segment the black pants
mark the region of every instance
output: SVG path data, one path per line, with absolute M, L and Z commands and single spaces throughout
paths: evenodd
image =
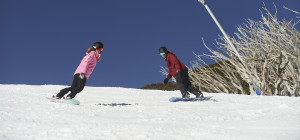
M 180 71 L 176 74 L 176 82 L 177 86 L 181 93 L 183 97 L 190 94 L 187 92 L 189 92 L 195 95 L 196 96 L 200 96 L 198 95 L 202 94 L 200 90 L 192 86 L 190 81 L 189 78 L 188 74 L 188 70 L 185 69 Z
M 86 77 L 83 78 L 85 79 L 80 79 L 79 76 L 81 74 L 75 74 L 74 77 L 73 81 L 72 86 L 61 90 L 56 96 L 56 97 L 61 98 L 66 94 L 69 92 L 72 92 L 66 97 L 70 97 L 71 99 L 75 97 L 77 93 L 81 92 L 83 90 L 86 83 Z

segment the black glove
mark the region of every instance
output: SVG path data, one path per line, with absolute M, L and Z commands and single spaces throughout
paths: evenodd
M 165 78 L 164 83 L 165 84 L 167 84 L 169 79 L 167 78 Z
M 85 74 L 83 73 L 82 72 L 79 76 L 80 79 L 84 79 L 85 78 Z

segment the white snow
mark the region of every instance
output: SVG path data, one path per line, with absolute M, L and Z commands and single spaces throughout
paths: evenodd
M 173 103 L 168 101 L 170 97 L 180 96 L 180 91 L 174 91 L 170 92 L 166 91 L 105 87 L 87 87 L 75 97 L 82 103 L 79 106 L 67 104 L 51 102 L 45 99 L 66 86 L 46 85 L 39 86 L 25 85 L 0 85 L 0 140 L 55 140 L 60 139 L 67 140 L 71 139 L 90 140 L 141 140 L 145 139 L 154 140 L 199 140 L 203 139 L 208 140 L 300 140 L 300 97 L 276 97 L 223 94 L 205 93 L 206 96 L 214 96 L 212 101 L 196 102 L 181 102 Z M 131 104 L 132 105 L 103 106 L 95 105 L 100 103 L 104 104 L 119 103 Z

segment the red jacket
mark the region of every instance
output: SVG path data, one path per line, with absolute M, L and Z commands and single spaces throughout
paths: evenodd
M 175 54 L 174 54 L 170 52 L 168 52 L 165 60 L 167 65 L 167 67 L 169 70 L 169 74 L 167 76 L 168 80 L 169 79 L 173 76 L 175 79 L 176 77 L 176 75 L 178 71 L 183 70 L 188 68 L 180 61 L 178 59 Z

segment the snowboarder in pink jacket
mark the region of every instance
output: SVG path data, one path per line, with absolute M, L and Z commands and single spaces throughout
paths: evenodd
M 65 95 L 70 92 L 70 94 L 68 94 L 66 98 L 69 99 L 71 99 L 75 97 L 77 93 L 81 92 L 83 90 L 86 83 L 86 79 L 90 79 L 89 78 L 95 67 L 97 63 L 98 62 L 99 62 L 101 58 L 101 54 L 103 50 L 103 44 L 100 42 L 95 42 L 92 48 L 89 48 L 87 52 L 86 51 L 86 56 L 84 57 L 74 73 L 74 77 L 73 82 L 71 87 L 65 88 L 60 91 L 54 98 L 60 99 Z

